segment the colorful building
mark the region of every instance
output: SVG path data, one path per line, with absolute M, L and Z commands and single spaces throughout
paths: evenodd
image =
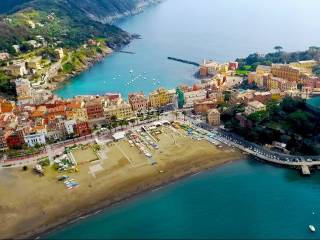
M 128 99 L 129 103 L 132 107 L 132 110 L 135 111 L 146 111 L 148 108 L 148 99 L 144 96 L 143 92 L 139 92 L 141 93 L 131 93 L 128 95 Z
M 300 71 L 298 68 L 285 64 L 272 64 L 271 68 L 271 72 L 274 77 L 282 78 L 292 82 L 300 82 Z
M 208 109 L 207 115 L 207 119 L 208 123 L 212 126 L 219 126 L 220 124 L 220 112 L 216 109 L 210 109 L 209 111 Z
M 163 88 L 160 88 L 154 91 L 155 92 L 150 93 L 149 98 L 150 107 L 154 108 L 158 108 L 164 106 L 168 104 L 173 103 L 176 90 L 173 91 L 167 90 Z
M 265 111 L 266 109 L 266 105 L 265 105 L 258 101 L 253 101 L 248 103 L 245 109 L 245 113 L 247 116 L 251 114 L 256 112 Z
M 112 120 L 110 119 L 114 116 L 118 119 L 128 119 L 133 117 L 134 116 L 131 105 L 125 102 L 123 102 L 120 104 L 111 106 L 104 109 L 105 116 L 107 120 Z
M 104 111 L 102 101 L 99 97 L 98 99 L 91 99 L 91 100 L 86 102 L 85 104 L 85 108 L 87 112 L 88 120 L 92 120 L 97 119 L 104 118 Z

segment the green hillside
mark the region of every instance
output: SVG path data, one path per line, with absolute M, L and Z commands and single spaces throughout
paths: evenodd
M 12 45 L 17 44 L 21 45 L 23 42 L 34 39 L 38 35 L 42 35 L 49 44 L 54 44 L 58 43 L 62 47 L 77 47 L 86 41 L 91 38 L 105 38 L 109 47 L 116 48 L 128 43 L 132 36 L 117 27 L 107 23 L 111 19 L 115 19 L 124 15 L 128 15 L 134 13 L 139 10 L 139 6 L 147 1 L 144 0 L 46 0 L 2 0 L 0 4 L 0 8 L 9 15 L 2 15 L 0 22 L 0 51 L 4 51 L 13 52 Z

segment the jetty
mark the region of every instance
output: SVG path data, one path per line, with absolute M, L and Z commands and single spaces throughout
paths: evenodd
M 302 165 L 301 169 L 302 173 L 302 175 L 306 176 L 310 176 L 311 175 L 309 167 L 305 165 Z
M 132 54 L 132 55 L 137 53 L 129 51 L 128 51 L 117 50 L 119 51 L 115 51 L 121 53 Z
M 201 64 L 192 61 L 181 59 L 172 57 L 168 57 L 169 60 L 175 61 L 187 64 L 193 65 L 199 67 L 200 65 Z

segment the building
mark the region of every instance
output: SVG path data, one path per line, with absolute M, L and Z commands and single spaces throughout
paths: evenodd
M 63 60 L 64 54 L 63 49 L 61 48 L 57 48 L 59 49 L 55 49 L 55 52 L 57 59 L 61 60 L 62 58 Z
M 15 108 L 15 102 L 11 101 L 8 101 L 4 99 L 0 99 L 0 112 L 3 113 L 11 113 Z
M 6 134 L 4 130 L 2 128 L 0 131 L 0 151 L 3 151 L 8 149 L 8 147 L 6 139 Z
M 289 65 L 293 67 L 297 68 L 302 72 L 310 74 L 312 74 L 312 71 L 313 67 L 314 67 L 319 64 L 319 62 L 315 60 L 307 60 L 305 61 L 301 61 L 290 63 Z
M 20 46 L 18 45 L 12 45 L 13 50 L 14 49 L 16 53 L 20 53 Z
M 214 76 L 219 73 L 221 66 L 219 63 L 212 61 L 210 61 L 204 60 L 200 67 L 200 76 L 203 77 L 210 76 Z
M 260 103 L 266 104 L 268 102 L 272 100 L 272 96 L 270 92 L 255 92 L 254 95 L 254 100 L 257 101 L 262 102 Z
M 217 107 L 217 102 L 213 100 L 209 99 L 208 100 L 204 100 L 196 101 L 194 103 L 194 110 L 196 114 L 199 114 L 206 115 L 208 111 L 209 110 Z
M 91 130 L 89 126 L 88 122 L 77 122 L 74 128 L 75 130 L 75 134 L 80 137 L 89 135 L 91 134 Z
M 229 62 L 228 65 L 229 70 L 235 71 L 234 70 L 238 69 L 239 65 L 238 62 Z
M 270 74 L 271 72 L 271 68 L 270 66 L 262 65 L 258 65 L 256 69 L 256 74 L 261 76 L 265 74 Z
M 292 91 L 297 90 L 297 82 L 287 80 L 282 78 L 270 76 L 267 80 L 266 82 L 266 86 L 265 86 L 268 90 L 275 89 L 280 89 L 280 91 Z
M 212 109 L 208 110 L 207 114 L 207 118 L 208 122 L 211 126 L 219 126 L 220 124 L 220 112 L 216 109 Z
M 200 90 L 185 92 L 184 94 L 185 102 L 184 107 L 187 108 L 192 108 L 194 104 L 195 101 L 197 101 L 206 99 L 207 94 L 206 90 L 200 89 Z
M 141 91 L 140 93 L 131 93 L 128 95 L 128 99 L 129 103 L 132 107 L 132 110 L 135 111 L 146 111 L 148 108 L 148 100 Z
M 35 49 L 41 47 L 41 44 L 39 43 L 35 40 L 30 40 L 26 42 L 31 46 L 31 47 Z
M 126 119 L 134 117 L 131 105 L 125 102 L 122 103 L 117 105 L 113 105 L 104 109 L 106 119 L 109 120 L 114 116 L 118 119 Z
M 40 57 L 36 57 L 27 62 L 27 67 L 30 69 L 34 70 L 38 70 L 42 68 L 41 66 L 41 62 L 42 58 L 40 55 Z
M 24 136 L 24 140 L 26 144 L 30 147 L 34 147 L 38 145 L 45 145 L 46 143 L 45 135 L 44 133 L 41 133 L 37 134 L 32 134 Z
M 154 108 L 159 108 L 168 104 L 172 103 L 174 100 L 175 92 L 177 91 L 170 91 L 163 88 L 160 88 L 156 90 L 149 95 L 149 102 L 151 107 Z
M 76 124 L 76 121 L 74 120 L 67 120 L 69 121 L 64 121 L 64 124 L 67 135 L 69 135 L 69 136 L 74 134 L 75 133 L 74 128 Z
M 265 111 L 266 109 L 266 105 L 265 105 L 258 101 L 253 101 L 248 103 L 245 109 L 245 113 L 247 116 L 251 114 L 256 112 Z
M 9 59 L 10 57 L 10 55 L 8 53 L 4 52 L 0 52 L 0 61 L 5 61 Z
M 26 63 L 24 62 L 15 62 L 17 63 L 12 63 L 14 64 L 8 66 L 6 70 L 7 74 L 11 75 L 9 76 L 18 77 L 22 77 L 28 73 L 26 67 Z
M 93 99 L 85 103 L 85 108 L 87 112 L 88 120 L 90 120 L 104 118 L 104 111 L 102 103 L 102 101 L 99 97 L 98 99 Z
M 16 131 L 12 133 L 6 138 L 6 140 L 7 146 L 11 149 L 21 149 L 25 142 L 24 141 L 23 132 L 21 131 Z
M 257 73 L 255 72 L 250 72 L 248 75 L 248 83 L 251 84 L 256 83 Z
M 299 69 L 286 64 L 272 64 L 271 68 L 271 72 L 274 77 L 282 78 L 292 82 L 300 82 L 300 71 Z
M 17 95 L 17 103 L 18 105 L 31 104 L 33 103 L 32 90 L 29 80 L 20 78 L 15 80 L 16 91 Z

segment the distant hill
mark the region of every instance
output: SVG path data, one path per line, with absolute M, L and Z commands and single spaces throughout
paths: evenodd
M 107 38 L 107 44 L 112 48 L 116 48 L 130 41 L 131 35 L 111 24 L 114 20 L 129 15 L 134 14 L 142 10 L 145 5 L 158 0 L 0 0 L 0 11 L 3 15 L 0 21 L 0 50 L 12 51 L 12 45 L 33 39 L 38 35 L 43 36 L 49 43 L 58 42 L 62 44 L 62 47 L 75 47 L 81 44 L 90 38 Z

